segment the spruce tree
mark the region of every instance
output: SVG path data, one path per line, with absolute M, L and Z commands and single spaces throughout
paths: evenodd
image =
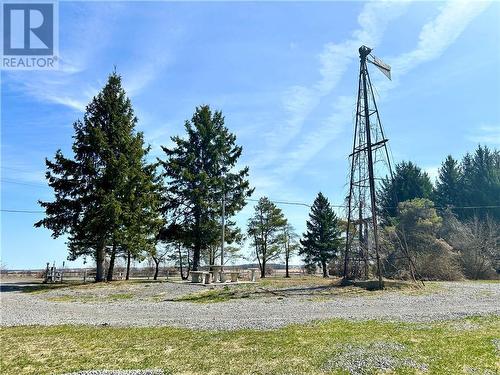
M 309 215 L 309 219 L 306 224 L 308 228 L 301 241 L 302 248 L 300 254 L 305 256 L 306 263 L 314 263 L 322 265 L 323 277 L 328 277 L 328 271 L 327 267 L 329 262 L 335 258 L 341 246 L 341 230 L 339 221 L 334 212 L 327 198 L 320 192 L 317 196 L 314 202 Z
M 44 226 L 52 231 L 53 238 L 68 234 L 69 259 L 73 260 L 82 255 L 90 255 L 95 259 L 97 268 L 96 281 L 103 281 L 105 276 L 104 266 L 107 249 L 111 249 L 112 260 L 119 248 L 126 248 L 130 251 L 138 251 L 154 244 L 155 233 L 161 224 L 159 213 L 161 186 L 155 172 L 155 166 L 145 162 L 148 149 L 144 147 L 143 135 L 134 131 L 137 121 L 130 102 L 121 84 L 121 77 L 115 72 L 110 75 L 106 84 L 102 90 L 88 105 L 82 121 L 78 119 L 74 124 L 73 158 L 67 158 L 58 150 L 53 161 L 46 159 L 47 170 L 46 175 L 49 186 L 54 189 L 56 199 L 52 202 L 39 202 L 46 212 L 46 217 L 34 225 L 38 227 Z
M 398 203 L 415 198 L 425 198 L 429 199 L 432 197 L 433 187 L 429 177 L 427 173 L 422 171 L 418 166 L 411 162 L 403 162 L 398 164 L 397 163 L 393 181 L 387 177 L 382 181 L 382 185 L 378 192 L 378 202 L 380 214 L 385 222 L 388 222 L 389 217 L 394 217 L 397 212 Z
M 449 155 L 443 163 L 439 171 L 439 173 L 434 194 L 434 201 L 438 207 L 456 206 L 459 205 L 462 188 L 460 187 L 461 173 L 459 163 Z
M 183 228 L 183 242 L 193 248 L 193 271 L 198 269 L 202 252 L 207 251 L 208 247 L 217 243 L 221 237 L 221 210 L 224 194 L 225 196 L 225 214 L 228 219 L 245 206 L 245 199 L 250 196 L 253 191 L 249 186 L 248 176 L 249 168 L 245 167 L 237 170 L 236 165 L 242 153 L 242 147 L 236 144 L 236 136 L 227 129 L 224 124 L 224 117 L 220 111 L 212 112 L 208 104 L 196 108 L 191 120 L 185 122 L 186 137 L 171 137 L 174 144 L 172 148 L 162 147 L 166 155 L 166 160 L 159 160 L 165 170 L 165 176 L 167 180 L 166 209 L 179 213 L 179 223 Z
M 481 207 L 485 206 L 490 208 L 456 209 L 461 219 L 470 218 L 477 216 L 483 218 L 487 216 L 493 216 L 495 220 L 500 221 L 500 208 L 494 207 L 500 205 L 500 152 L 497 150 L 491 150 L 485 146 L 479 146 L 473 154 L 466 154 L 462 161 L 462 176 L 461 181 L 462 199 L 461 201 L 463 206 L 474 207 Z

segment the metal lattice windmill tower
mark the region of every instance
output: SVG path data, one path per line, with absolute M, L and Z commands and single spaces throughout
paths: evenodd
M 387 145 L 387 139 L 385 138 L 368 70 L 368 62 L 374 65 L 390 79 L 390 67 L 375 57 L 371 55 L 371 49 L 362 45 L 359 49 L 360 59 L 360 65 L 354 137 L 352 153 L 350 155 L 350 183 L 347 208 L 347 216 L 348 220 L 344 264 L 344 280 L 353 279 L 361 276 L 369 278 L 369 264 L 376 263 L 377 275 L 380 289 L 383 287 L 380 253 L 380 243 L 378 230 L 376 193 L 377 183 L 383 176 L 379 172 L 380 167 L 385 168 L 385 176 L 388 170 L 392 178 L 392 172 Z

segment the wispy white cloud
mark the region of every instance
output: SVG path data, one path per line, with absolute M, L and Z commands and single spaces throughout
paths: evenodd
M 361 45 L 367 45 L 373 48 L 379 44 L 389 23 L 403 14 L 408 9 L 409 1 L 394 2 L 392 1 L 382 1 L 378 2 L 368 2 L 364 7 L 358 17 L 358 21 L 360 28 L 354 31 L 350 39 L 341 43 L 329 43 L 325 45 L 320 55 L 321 68 L 320 66 L 321 80 L 315 85 L 320 94 L 325 95 L 329 93 L 334 89 L 353 60 L 357 59 L 356 52 Z
M 484 11 L 491 3 L 487 1 L 450 1 L 443 5 L 439 14 L 435 19 L 425 24 L 421 30 L 416 48 L 409 52 L 401 55 L 391 61 L 392 67 L 396 75 L 402 75 L 421 64 L 439 58 L 449 46 L 455 42 L 458 37 L 462 34 L 471 21 Z
M 292 150 L 286 153 L 285 160 L 277 170 L 283 175 L 297 170 L 304 166 L 308 161 L 329 143 L 344 131 L 346 123 L 346 119 L 353 119 L 355 108 L 355 97 L 351 96 L 340 96 L 335 101 L 333 107 L 333 111 L 321 124 L 318 128 L 304 135 L 300 143 L 292 148 Z
M 500 125 L 481 125 L 474 133 L 468 136 L 468 139 L 473 142 L 483 144 L 500 145 Z
M 6 72 L 3 82 L 13 89 L 24 93 L 44 102 L 59 104 L 80 112 L 84 111 L 86 105 L 102 86 L 105 82 L 105 77 L 96 77 L 102 68 L 103 56 L 109 56 L 107 50 L 116 46 L 118 42 L 115 37 L 120 34 L 117 29 L 119 24 L 115 22 L 128 12 L 127 6 L 119 3 L 101 3 L 97 6 L 80 3 L 71 4 L 71 8 L 66 10 L 71 13 L 71 23 L 65 19 L 61 19 L 60 31 L 66 33 L 65 38 L 71 42 L 64 43 L 61 41 L 59 68 L 54 71 L 40 71 L 34 72 L 28 71 Z M 141 51 L 141 55 L 134 58 L 134 65 L 129 64 L 126 59 L 123 68 L 119 65 L 118 70 L 124 77 L 124 86 L 130 96 L 137 95 L 156 78 L 170 61 L 170 56 L 165 52 L 165 48 L 159 49 L 157 44 L 161 42 L 146 37 L 136 49 Z M 109 67 L 104 67 L 108 73 L 119 60 L 111 62 Z M 160 49 L 163 53 L 159 54 Z
M 284 147 L 295 137 L 300 133 L 307 118 L 320 105 L 321 99 L 333 91 L 350 65 L 356 58 L 356 52 L 360 45 L 365 44 L 376 46 L 380 41 L 389 22 L 403 14 L 409 2 L 387 2 L 370 2 L 365 4 L 358 18 L 359 28 L 353 31 L 351 38 L 343 42 L 337 43 L 328 43 L 324 45 L 322 50 L 318 57 L 320 79 L 309 86 L 292 86 L 284 92 L 282 101 L 286 116 L 284 122 L 276 127 L 266 135 L 266 149 L 252 163 L 256 165 L 266 165 L 271 163 L 282 154 Z M 307 138 L 306 143 L 311 142 Z
M 59 104 L 77 111 L 83 111 L 88 100 L 95 92 L 96 86 L 87 80 L 82 78 L 85 74 L 86 69 L 94 62 L 98 53 L 109 42 L 111 26 L 105 27 L 106 20 L 110 21 L 120 5 L 114 4 L 99 7 L 99 11 L 92 11 L 92 7 L 88 7 L 83 4 L 75 3 L 74 7 L 75 13 L 70 26 L 66 30 L 65 19 L 60 20 L 60 28 L 66 32 L 65 38 L 71 39 L 71 43 L 66 45 L 63 38 L 60 42 L 59 57 L 59 68 L 54 71 L 25 71 L 7 72 L 3 77 L 3 82 L 14 90 L 22 92 L 44 102 Z
M 424 25 L 419 35 L 417 46 L 411 51 L 386 60 L 392 65 L 393 74 L 395 78 L 392 82 L 385 80 L 377 82 L 377 93 L 382 97 L 387 94 L 389 90 L 397 87 L 400 78 L 421 64 L 439 58 L 444 52 L 460 35 L 472 20 L 487 8 L 488 2 L 460 2 L 450 1 L 441 8 L 437 17 Z M 293 151 L 287 153 L 285 157 L 286 163 L 280 166 L 281 171 L 289 173 L 297 170 L 302 167 L 341 133 L 343 129 L 352 124 L 352 112 L 355 106 L 354 98 L 341 96 L 336 99 L 333 112 L 330 118 L 326 119 L 318 129 L 306 136 Z M 358 32 L 360 35 L 366 33 L 365 37 L 371 41 L 364 44 L 375 46 L 381 37 L 381 31 L 376 35 L 377 18 L 372 14 L 371 18 L 363 12 L 359 18 L 365 18 L 371 26 Z M 493 142 L 498 134 L 483 135 L 483 141 Z M 378 9 L 382 13 L 388 9 L 382 7 Z M 348 53 L 342 49 L 334 49 L 338 52 Z M 391 17 L 387 17 L 382 24 L 386 24 Z M 362 40 L 356 40 L 357 45 L 363 44 Z M 335 58 L 335 52 L 330 58 Z M 354 55 L 350 49 L 349 54 Z M 401 13 L 396 12 L 392 15 Z
M 171 124 L 162 124 L 161 126 L 153 127 L 147 129 L 144 133 L 146 143 L 151 147 L 150 157 L 154 159 L 154 158 L 159 157 L 164 158 L 164 154 L 162 148 L 162 146 L 169 148 L 175 145 L 171 139 L 172 133 L 172 128 Z
M 29 157 L 33 154 L 33 150 L 26 150 L 23 154 L 22 158 L 19 157 L 19 152 L 18 148 L 10 144 L 2 143 L 2 161 L 0 171 L 2 179 L 6 179 L 18 183 L 25 183 L 43 186 L 45 183 L 45 166 L 42 158 L 34 162 L 29 158 L 24 158 L 28 153 Z
M 19 75 L 10 78 L 7 84 L 15 85 L 17 89 L 41 101 L 58 104 L 68 107 L 76 111 L 83 111 L 89 99 L 92 95 L 90 92 L 95 92 L 94 88 L 88 84 L 80 83 L 78 79 L 71 73 L 60 72 L 56 74 L 44 73 L 39 75 L 35 78 L 27 74 Z M 80 85 L 80 90 L 77 90 L 74 85 Z
M 18 167 L 12 167 L 9 165 L 7 166 L 2 166 L 2 170 L 1 172 L 2 178 L 5 178 L 9 181 L 13 181 L 17 183 L 25 183 L 32 184 L 43 187 L 46 185 L 45 175 L 45 171 L 41 169 L 37 170 L 31 168 L 26 166 L 23 170 Z
M 123 85 L 129 96 L 134 96 L 140 94 L 140 92 L 157 78 L 158 75 L 169 62 L 168 56 L 164 55 L 158 56 L 154 55 L 146 59 L 144 63 L 139 65 L 132 71 L 125 72 L 123 76 L 124 78 Z

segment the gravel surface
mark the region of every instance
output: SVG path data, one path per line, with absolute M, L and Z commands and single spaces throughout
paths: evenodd
M 24 293 L 18 283 L 3 282 L 1 286 L 1 326 L 74 324 L 116 326 L 171 326 L 201 329 L 229 330 L 242 328 L 261 329 L 271 329 L 294 323 L 303 323 L 315 320 L 332 318 L 363 319 L 380 319 L 396 321 L 424 321 L 445 320 L 474 315 L 500 314 L 500 283 L 481 283 L 465 282 L 443 283 L 439 291 L 418 295 L 409 295 L 397 292 L 389 292 L 372 296 L 345 296 L 316 300 L 306 296 L 248 298 L 224 302 L 203 304 L 198 303 L 166 301 L 164 300 L 203 289 L 198 286 L 186 284 L 164 283 L 142 285 L 138 284 L 132 287 L 142 288 L 139 297 L 114 301 L 102 300 L 87 302 L 56 302 L 47 300 L 48 297 L 67 296 L 68 289 L 53 290 L 45 293 Z M 129 293 L 130 289 L 127 285 L 127 289 L 113 288 L 105 288 L 98 292 L 105 296 L 120 293 Z M 153 296 L 161 295 L 161 299 L 154 301 Z M 77 294 L 82 292 L 77 290 L 70 292 Z

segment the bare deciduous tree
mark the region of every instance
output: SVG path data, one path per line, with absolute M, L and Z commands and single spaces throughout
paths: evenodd
M 488 216 L 484 220 L 476 216 L 471 219 L 464 222 L 449 217 L 451 229 L 448 234 L 449 238 L 448 240 L 453 247 L 460 252 L 463 271 L 466 276 L 473 279 L 490 278 L 494 276 L 497 269 L 499 269 L 500 255 L 500 225 L 492 218 Z

